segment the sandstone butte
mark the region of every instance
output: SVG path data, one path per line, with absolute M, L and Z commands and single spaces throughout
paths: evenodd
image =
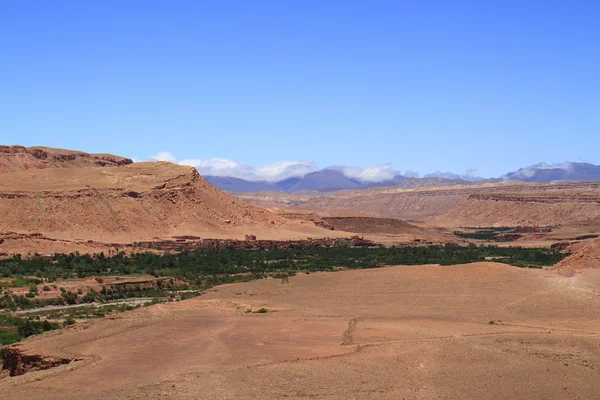
M 269 211 L 240 201 L 212 186 L 192 167 L 163 162 L 150 162 L 132 163 L 130 159 L 109 155 L 91 155 L 80 152 L 33 147 L 5 146 L 0 148 L 0 193 L 0 232 L 40 233 L 48 237 L 72 240 L 78 239 L 129 243 L 161 236 L 194 235 L 205 237 L 241 238 L 246 234 L 255 234 L 262 238 L 279 239 L 326 236 L 328 231 L 311 224 L 283 218 Z

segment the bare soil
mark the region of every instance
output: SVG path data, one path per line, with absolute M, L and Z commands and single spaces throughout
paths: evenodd
M 521 269 L 493 262 L 454 266 L 409 266 L 304 275 L 291 278 L 288 285 L 276 279 L 216 287 L 200 297 L 178 303 L 157 305 L 34 337 L 16 346 L 23 354 L 80 360 L 66 365 L 0 380 L 0 393 L 10 399 L 179 399 L 183 398 L 228 399 L 320 398 L 325 399 L 590 399 L 598 398 L 600 362 L 600 269 L 591 269 L 567 278 L 552 271 Z M 245 312 L 266 308 L 266 313 Z
M 600 219 L 600 182 L 567 183 L 561 184 L 508 182 L 504 183 L 441 187 L 428 187 L 410 190 L 398 188 L 344 191 L 326 195 L 258 193 L 235 194 L 240 198 L 250 203 L 271 207 L 287 207 L 315 211 L 323 215 L 342 211 L 366 213 L 377 217 L 407 220 L 426 220 L 437 226 L 539 226 L 563 224 L 573 221 L 587 221 Z

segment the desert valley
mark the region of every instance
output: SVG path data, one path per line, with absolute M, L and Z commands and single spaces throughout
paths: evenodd
M 124 157 L 39 147 L 0 146 L 0 288 L 0 331 L 2 362 L 0 393 L 6 399 L 182 399 L 362 398 L 377 399 L 595 399 L 600 393 L 600 183 L 596 181 L 524 182 L 513 179 L 469 183 L 439 178 L 390 186 L 328 191 L 222 191 L 211 184 L 192 167 L 166 162 L 135 162 Z

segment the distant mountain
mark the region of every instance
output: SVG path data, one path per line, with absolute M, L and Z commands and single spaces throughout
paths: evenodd
M 472 182 L 461 179 L 449 179 L 437 177 L 415 178 L 410 178 L 400 175 L 396 175 L 391 179 L 379 182 L 367 182 L 347 177 L 344 173 L 334 169 L 324 169 L 306 175 L 302 177 L 294 177 L 275 182 L 257 181 L 249 181 L 242 179 L 230 177 L 204 176 L 205 179 L 219 189 L 231 192 L 249 192 L 276 191 L 292 193 L 297 192 L 308 192 L 313 191 L 325 193 L 347 190 L 368 189 L 382 187 L 397 187 L 409 189 L 427 186 L 444 186 L 464 184 L 472 184 Z
M 551 164 L 541 163 L 506 174 L 502 179 L 518 180 L 528 182 L 541 182 L 564 181 L 600 181 L 600 166 L 588 163 L 577 163 L 567 162 L 562 164 Z
M 238 178 L 214 176 L 207 175 L 203 177 L 214 186 L 222 190 L 236 192 L 256 192 L 263 191 L 278 190 L 274 184 L 266 181 L 250 181 Z
M 473 171 L 468 171 L 461 175 L 450 172 L 437 171 L 433 173 L 424 175 L 424 178 L 441 178 L 455 180 L 459 179 L 460 180 L 465 180 L 473 182 L 480 181 L 484 179 L 483 177 L 476 176 L 471 173 L 475 170 L 471 170 Z
M 288 190 L 292 192 L 312 190 L 322 192 L 331 192 L 348 189 L 357 189 L 362 187 L 361 182 L 347 177 L 342 172 L 330 169 L 326 169 L 307 174 L 302 178 L 293 186 Z
M 302 177 L 294 177 L 275 182 L 259 181 L 251 181 L 233 177 L 205 176 L 205 179 L 218 188 L 230 192 L 250 192 L 275 191 L 291 193 L 298 192 L 312 192 L 329 193 L 344 190 L 353 190 L 392 187 L 407 189 L 436 186 L 468 185 L 500 182 L 504 180 L 515 180 L 527 182 L 580 181 L 600 181 L 600 166 L 588 163 L 579 163 L 568 162 L 561 164 L 549 164 L 543 163 L 537 164 L 511 172 L 497 179 L 486 179 L 474 176 L 469 170 L 462 175 L 439 171 L 426 175 L 422 178 L 405 176 L 398 174 L 387 180 L 377 182 L 367 181 L 351 177 L 342 171 L 335 168 L 327 168 L 307 174 Z
M 213 176 L 205 176 L 205 179 L 218 188 L 228 191 L 237 192 L 279 191 L 286 192 L 312 191 L 325 192 L 332 192 L 347 189 L 356 189 L 367 186 L 365 184 L 347 177 L 341 172 L 329 169 L 325 169 L 316 172 L 310 173 L 302 177 L 294 177 L 275 182 L 257 181 L 250 181 L 238 178 Z

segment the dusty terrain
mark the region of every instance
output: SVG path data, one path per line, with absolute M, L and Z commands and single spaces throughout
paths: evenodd
M 0 393 L 12 399 L 176 399 L 187 398 L 224 399 L 320 398 L 327 399 L 594 399 L 600 392 L 598 381 L 600 366 L 600 269 L 589 269 L 568 278 L 551 271 L 521 269 L 491 262 L 448 267 L 430 266 L 394 267 L 371 270 L 311 274 L 291 278 L 288 286 L 275 279 L 217 287 L 199 298 L 141 309 L 28 339 L 18 346 L 24 354 L 81 360 L 54 368 L 0 379 Z M 263 314 L 245 312 L 263 307 L 270 311 Z
M 591 242 L 580 244 L 574 247 L 572 254 L 568 257 L 564 259 L 552 268 L 563 274 L 572 275 L 579 269 L 594 268 L 600 267 L 600 239 L 596 239 Z
M 293 220 L 309 222 L 332 231 L 331 236 L 337 236 L 345 232 L 358 234 L 370 240 L 387 246 L 398 245 L 409 245 L 417 243 L 444 243 L 462 241 L 461 239 L 453 235 L 451 231 L 445 228 L 439 228 L 420 223 L 418 225 L 391 218 L 379 218 L 352 211 L 322 212 L 315 212 L 303 210 L 279 208 L 270 209 L 282 217 Z
M 253 204 L 270 207 L 284 207 L 309 210 L 321 213 L 334 213 L 343 210 L 369 214 L 373 216 L 406 220 L 426 220 L 433 225 L 456 226 L 540 226 L 561 224 L 572 221 L 586 221 L 600 219 L 600 183 L 537 184 L 516 182 L 444 187 L 431 187 L 408 190 L 396 188 L 349 191 L 343 191 L 325 196 L 304 194 L 249 193 L 237 194 L 238 198 Z
M 373 224 L 358 224 L 343 220 L 347 226 L 338 228 L 363 233 L 371 239 L 392 245 L 416 239 L 432 242 L 458 242 L 452 232 L 470 227 L 523 227 L 531 230 L 519 233 L 521 237 L 504 245 L 517 245 L 527 247 L 548 247 L 561 241 L 569 245 L 587 241 L 600 235 L 600 184 L 596 182 L 550 183 L 503 182 L 463 186 L 439 187 L 429 187 L 410 190 L 395 188 L 343 191 L 327 195 L 277 193 L 269 192 L 234 194 L 239 198 L 249 203 L 268 207 L 289 218 L 295 218 L 303 213 L 310 216 L 309 220 L 335 228 L 327 218 L 346 217 L 363 217 L 363 223 L 370 217 Z M 421 232 L 411 232 L 400 237 L 394 237 L 387 222 L 396 220 L 395 225 L 408 223 L 418 228 Z M 544 229 L 536 233 L 536 228 Z
M 269 211 L 244 203 L 215 188 L 203 179 L 194 168 L 167 163 L 139 163 L 115 167 L 50 168 L 0 174 L 0 213 L 4 216 L 0 221 L 0 232 L 39 233 L 52 238 L 72 240 L 84 239 L 105 242 L 130 243 L 159 236 L 192 234 L 205 237 L 224 237 L 243 238 L 244 234 L 252 233 L 262 238 L 291 238 L 311 236 L 325 236 L 328 232 L 309 223 L 303 223 L 282 218 Z

